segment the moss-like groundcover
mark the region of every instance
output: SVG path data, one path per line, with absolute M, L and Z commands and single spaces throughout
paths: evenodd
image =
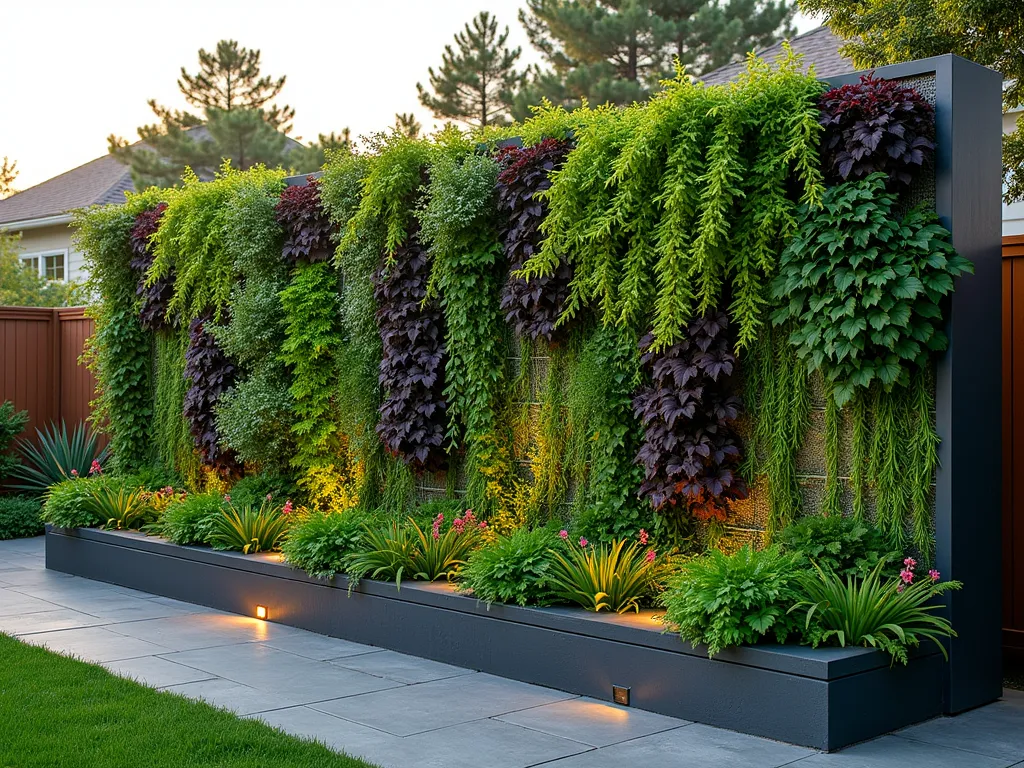
M 0 633 L 0 753 L 0 765 L 21 768 L 94 768 L 216 766 L 223 768 L 374 768 L 370 763 L 330 751 L 323 745 L 289 736 L 258 721 L 241 719 L 226 711 L 170 693 L 157 691 L 118 677 L 101 668 L 22 643 Z

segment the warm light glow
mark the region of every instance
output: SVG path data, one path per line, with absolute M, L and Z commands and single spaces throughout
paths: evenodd
M 268 620 L 269 614 L 267 607 L 262 605 L 257 605 L 255 614 L 258 619 L 264 620 Z
M 630 706 L 630 688 L 625 686 L 620 686 L 612 685 L 613 697 L 613 701 L 617 704 L 625 706 Z

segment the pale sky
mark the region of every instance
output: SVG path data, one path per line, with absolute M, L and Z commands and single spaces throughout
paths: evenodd
M 523 46 L 522 64 L 539 61 L 516 18 L 523 0 L 337 0 L 328 3 L 309 0 L 175 0 L 161 3 L 115 0 L 64 2 L 0 0 L 0 25 L 3 29 L 4 63 L 0 70 L 0 153 L 18 162 L 17 189 L 24 189 L 105 154 L 110 133 L 137 140 L 136 126 L 156 121 L 146 103 L 149 97 L 174 108 L 187 107 L 175 84 L 181 66 L 196 72 L 198 48 L 214 49 L 219 39 L 236 39 L 245 47 L 261 49 L 263 74 L 288 77 L 279 101 L 296 109 L 293 136 L 314 141 L 319 134 L 351 127 L 354 137 L 392 126 L 395 113 L 413 111 L 428 128 L 435 121 L 419 104 L 415 82 L 427 83 L 427 67 L 439 65 L 443 47 L 479 10 L 488 10 L 511 29 L 510 43 Z M 817 26 L 811 19 L 799 18 L 799 32 Z

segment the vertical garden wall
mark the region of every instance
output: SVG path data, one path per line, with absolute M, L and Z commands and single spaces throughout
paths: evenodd
M 179 188 L 132 195 L 125 205 L 83 212 L 77 222 L 100 304 L 92 356 L 116 471 L 158 469 L 195 494 L 295 499 L 300 520 L 329 529 L 341 518 L 357 533 L 330 534 L 327 546 L 349 547 L 365 521 L 397 531 L 407 516 L 424 523 L 425 502 L 447 499 L 460 508 L 456 534 L 470 521 L 485 548 L 517 531 L 557 530 L 583 548 L 638 538 L 652 573 L 669 573 L 688 554 L 767 547 L 800 517 L 844 517 L 875 524 L 887 548 L 966 584 L 947 604 L 958 635 L 951 639 L 946 707 L 957 712 L 999 696 L 998 225 L 999 75 L 955 57 L 942 57 L 821 83 L 791 55 L 771 65 L 753 58 L 738 84 L 706 87 L 681 74 L 647 105 L 567 111 L 546 106 L 524 124 L 468 136 L 450 127 L 423 141 L 393 134 L 370 137 L 362 153 L 333 155 L 317 178 L 286 179 L 281 171 L 224 169 L 212 183 L 187 176 Z M 429 515 L 438 541 L 445 515 Z

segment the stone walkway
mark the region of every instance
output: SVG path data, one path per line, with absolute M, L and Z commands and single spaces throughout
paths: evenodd
M 199 698 L 379 764 L 399 768 L 523 768 L 540 765 L 556 768 L 773 768 L 778 766 L 864 768 L 1004 768 L 1024 765 L 1024 694 L 1008 690 L 1002 701 L 956 718 L 940 718 L 831 755 L 589 699 L 397 653 L 44 570 L 42 538 L 0 542 L 0 632 L 92 662 L 151 686 Z

